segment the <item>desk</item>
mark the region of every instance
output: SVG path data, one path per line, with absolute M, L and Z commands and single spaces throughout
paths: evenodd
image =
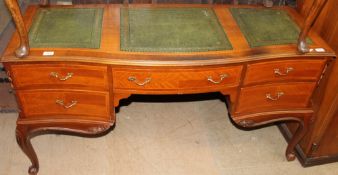
M 29 6 L 23 19 L 12 0 L 6 1 L 12 12 L 18 28 L 18 33 L 13 36 L 2 59 L 8 74 L 12 81 L 21 111 L 17 123 L 16 135 L 19 146 L 31 161 L 32 165 L 29 169 L 29 174 L 37 174 L 39 167 L 38 158 L 29 140 L 34 136 L 48 132 L 63 131 L 88 135 L 95 135 L 105 132 L 115 124 L 115 107 L 119 106 L 119 101 L 133 94 L 149 94 L 153 95 L 166 94 L 191 94 L 217 92 L 229 97 L 228 106 L 232 118 L 235 123 L 243 127 L 254 127 L 275 122 L 295 121 L 299 123 L 298 130 L 293 136 L 286 150 L 286 156 L 288 160 L 295 160 L 294 149 L 306 132 L 313 117 L 314 110 L 313 105 L 316 101 L 312 95 L 314 91 L 318 86 L 327 66 L 335 55 L 327 45 L 316 33 L 311 31 L 308 36 L 312 40 L 312 44 L 308 48 L 305 41 L 309 28 L 305 27 L 300 34 L 301 38 L 298 43 L 298 50 L 296 44 L 285 44 L 250 47 L 248 40 L 231 14 L 230 9 L 239 7 L 220 5 L 211 6 L 201 5 L 134 5 L 128 7 L 135 9 L 145 8 L 149 9 L 170 8 L 211 8 L 215 14 L 231 45 L 231 49 L 223 50 L 191 52 L 161 52 L 121 51 L 120 45 L 121 41 L 120 34 L 122 5 L 97 5 L 73 6 L 65 8 L 103 8 L 102 31 L 100 47 L 95 49 L 85 48 L 38 48 L 29 48 L 28 34 L 24 24 L 30 27 L 39 8 L 39 6 Z M 285 7 L 276 9 L 287 13 L 296 24 L 301 24 L 303 19 L 292 9 Z M 250 9 L 259 9 L 263 7 L 241 6 Z M 309 25 L 314 21 L 307 18 L 305 26 Z M 310 14 L 310 18 L 316 16 L 316 14 Z

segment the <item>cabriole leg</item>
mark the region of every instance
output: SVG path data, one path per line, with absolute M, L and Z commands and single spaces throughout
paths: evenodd
M 106 134 L 114 123 L 114 121 L 104 122 L 99 122 L 95 121 L 87 122 L 84 121 L 83 123 L 77 122 L 79 123 L 48 123 L 33 125 L 35 124 L 18 124 L 16 130 L 16 137 L 18 144 L 22 150 L 30 160 L 32 164 L 28 170 L 29 175 L 37 175 L 39 168 L 39 164 L 37 156 L 31 143 L 31 139 L 36 136 L 44 134 L 59 133 L 66 133 L 81 136 L 100 136 L 100 134 Z
M 37 156 L 33 148 L 30 139 L 31 141 L 31 133 L 27 127 L 18 125 L 16 129 L 16 137 L 18 145 L 19 145 L 22 150 L 30 160 L 32 164 L 29 168 L 27 172 L 31 175 L 35 175 L 38 173 L 39 169 L 39 164 Z
M 287 147 L 286 152 L 286 157 L 288 161 L 292 161 L 295 160 L 295 148 L 296 146 L 304 136 L 306 133 L 308 129 L 309 125 L 310 116 L 306 116 L 303 118 L 304 119 L 299 121 L 299 125 L 296 132 L 295 133 L 290 141 L 290 142 Z
M 301 111 L 295 111 L 292 115 L 292 113 L 282 111 L 271 114 L 271 112 L 262 113 L 258 113 L 260 114 L 255 116 L 256 115 L 241 116 L 237 118 L 233 118 L 235 122 L 236 123 L 241 126 L 245 128 L 251 128 L 268 124 L 276 122 L 285 122 L 294 121 L 299 123 L 297 130 L 290 140 L 286 150 L 286 157 L 288 161 L 291 161 L 295 159 L 295 149 L 296 145 L 300 143 L 300 142 L 304 137 L 309 127 L 310 121 L 313 115 L 313 110 L 303 110 Z

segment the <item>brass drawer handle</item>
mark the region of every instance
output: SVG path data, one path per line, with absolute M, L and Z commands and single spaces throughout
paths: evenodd
M 294 70 L 295 69 L 291 67 L 287 67 L 285 71 L 285 73 L 282 73 L 280 69 L 279 68 L 275 68 L 274 70 L 274 74 L 280 76 L 285 76 L 289 74 L 290 72 Z
M 129 78 L 128 76 L 128 81 L 134 82 L 135 84 L 139 86 L 143 86 L 149 83 L 150 83 L 151 79 L 152 78 L 146 78 L 144 82 L 139 82 L 135 76 L 130 76 Z
M 277 92 L 276 96 L 274 97 L 272 97 L 272 95 L 270 93 L 266 94 L 266 98 L 270 100 L 275 101 L 279 100 L 281 96 L 282 97 L 284 94 L 284 92 Z
M 56 72 L 51 72 L 50 75 L 52 77 L 57 78 L 61 81 L 65 81 L 71 78 L 71 77 L 75 74 L 70 72 L 69 74 L 68 72 L 67 75 L 63 77 L 60 77 L 58 73 Z
M 70 104 L 66 105 L 64 102 L 64 100 L 60 100 L 58 99 L 54 102 L 57 102 L 55 103 L 65 108 L 66 109 L 68 109 L 74 107 L 77 103 L 77 101 L 73 100 L 72 100 Z
M 220 84 L 224 79 L 228 77 L 228 74 L 222 74 L 219 76 L 220 80 L 218 81 L 213 80 L 212 76 L 208 76 L 207 79 L 209 81 L 215 84 Z

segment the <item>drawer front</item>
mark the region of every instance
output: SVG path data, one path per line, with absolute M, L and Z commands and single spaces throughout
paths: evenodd
M 17 91 L 17 95 L 21 103 L 22 108 L 25 117 L 30 118 L 47 118 L 51 116 L 67 117 L 73 119 L 77 116 L 88 118 L 94 118 L 109 119 L 109 92 L 83 91 L 70 91 L 48 90 L 28 91 L 24 90 L 22 91 Z
M 14 80 L 13 79 L 14 83 L 17 88 L 30 87 L 37 88 L 43 88 L 40 86 L 45 86 L 48 88 L 63 87 L 85 88 L 89 88 L 108 89 L 107 67 L 103 66 L 79 65 L 43 64 L 25 64 L 23 65 L 12 65 L 11 68 Z
M 326 61 L 324 60 L 300 60 L 276 61 L 257 63 L 248 65 L 246 74 L 244 84 L 245 85 L 264 82 L 274 82 L 288 80 L 294 80 L 298 81 L 305 80 L 316 81 L 320 76 L 325 65 Z
M 240 95 L 236 112 L 238 113 L 245 112 L 254 112 L 265 111 L 278 110 L 278 109 L 282 110 L 292 108 L 303 108 L 308 106 L 309 100 L 315 87 L 315 83 L 291 83 L 287 84 L 274 84 L 258 86 L 249 87 L 241 89 Z
M 242 66 L 233 66 L 235 67 L 219 68 L 215 68 L 199 70 L 186 69 L 178 70 L 161 70 L 157 71 L 151 70 L 134 70 L 119 70 L 113 71 L 113 85 L 115 89 L 138 89 L 161 90 L 186 89 L 195 89 L 217 87 L 230 86 L 234 86 L 238 85 L 241 77 Z

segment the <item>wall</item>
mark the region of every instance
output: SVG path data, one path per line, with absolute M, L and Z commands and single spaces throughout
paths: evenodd
M 4 0 L 1 0 L 0 3 L 0 34 L 4 31 L 11 19 L 11 17 L 7 8 L 5 4 Z M 24 4 L 22 3 L 28 1 L 26 0 L 19 0 L 19 4 Z
M 7 8 L 4 2 L 4 0 L 0 0 L 0 57 L 6 46 L 6 44 L 9 40 L 14 30 L 14 26 L 11 22 L 11 17 Z M 21 5 L 22 7 L 26 6 L 24 5 L 27 0 L 18 0 L 20 5 Z M 21 8 L 23 9 L 25 8 Z M 1 64 L 0 66 L 1 68 Z
M 10 19 L 10 16 L 8 11 L 5 5 L 3 0 L 1 1 L 0 2 L 0 33 L 4 30 L 8 23 Z
M 3 70 L 2 68 L 2 64 L 0 62 L 0 113 L 14 112 L 17 111 L 17 106 L 16 101 L 12 93 L 11 92 L 11 88 L 10 83 L 8 83 L 7 75 L 6 74 Z M 14 25 L 9 21 L 11 21 L 11 17 L 4 2 L 4 0 L 0 0 L 0 56 L 1 56 L 14 30 Z M 19 0 L 20 4 L 22 4 L 23 0 Z
M 10 16 L 6 6 L 5 5 L 3 0 L 1 0 L 0 3 L 0 56 L 1 56 L 6 44 L 7 43 L 3 40 L 5 40 L 3 36 L 3 32 L 7 26 L 10 20 Z M 1 68 L 1 63 L 0 66 Z

